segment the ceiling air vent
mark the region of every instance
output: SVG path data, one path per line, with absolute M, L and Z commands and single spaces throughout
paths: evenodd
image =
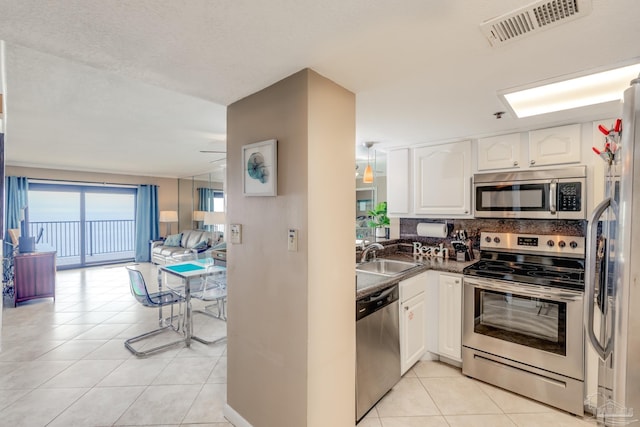
M 515 40 L 532 33 L 541 31 L 587 15 L 591 12 L 592 6 L 591 0 L 546 0 L 533 3 L 485 22 L 481 24 L 481 29 L 493 47 Z

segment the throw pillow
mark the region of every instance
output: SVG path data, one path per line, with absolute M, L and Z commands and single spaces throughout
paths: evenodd
M 211 248 L 213 250 L 219 250 L 226 249 L 226 242 L 222 242 L 222 243 L 216 245 Z
M 206 249 L 208 246 L 208 241 L 206 240 L 202 240 L 204 241 L 201 241 L 191 248 L 199 251 Z
M 170 235 L 165 239 L 164 246 L 171 247 L 179 247 L 181 242 L 182 234 L 183 233 L 179 233 L 179 234 Z

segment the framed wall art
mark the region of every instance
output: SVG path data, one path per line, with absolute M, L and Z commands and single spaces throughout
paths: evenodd
M 243 180 L 243 194 L 246 196 L 277 196 L 277 140 L 273 139 L 245 145 L 242 148 Z

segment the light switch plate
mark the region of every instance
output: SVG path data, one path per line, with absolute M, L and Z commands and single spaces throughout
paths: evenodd
M 241 244 L 242 242 L 242 225 L 240 224 L 230 224 L 230 242 L 233 244 Z
M 298 247 L 298 234 L 296 229 L 288 229 L 288 251 L 293 251 L 293 252 L 297 251 Z

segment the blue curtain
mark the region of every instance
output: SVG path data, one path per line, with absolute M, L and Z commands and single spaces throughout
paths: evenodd
M 208 188 L 197 188 L 199 198 L 198 203 L 198 210 L 212 212 L 214 209 L 214 198 L 215 190 Z
M 159 238 L 159 224 L 158 220 L 159 216 L 158 205 L 158 186 L 154 185 L 139 185 L 137 192 L 136 221 L 135 258 L 136 262 L 148 262 L 151 260 L 150 251 L 150 241 Z
M 22 210 L 28 207 L 28 181 L 26 177 L 9 176 L 5 178 L 6 198 L 6 230 L 11 229 L 20 228 L 21 224 L 21 220 Z
M 214 197 L 223 198 L 224 196 L 223 192 L 208 188 L 198 188 L 198 210 L 208 212 L 214 212 Z M 203 229 L 207 231 L 214 231 L 215 227 L 214 225 L 203 225 Z

